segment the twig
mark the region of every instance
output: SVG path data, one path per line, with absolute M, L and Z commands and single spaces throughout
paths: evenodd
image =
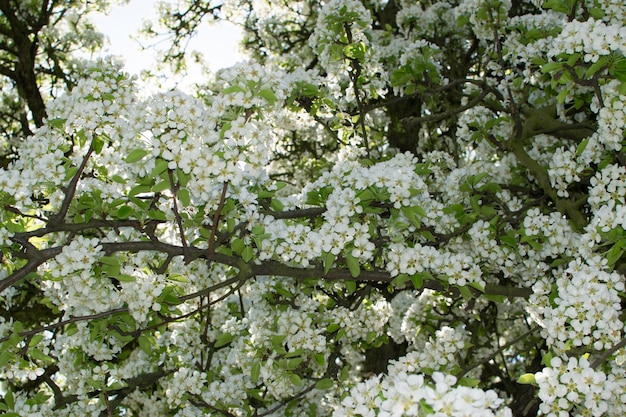
M 179 184 L 174 182 L 173 171 L 170 169 L 168 169 L 168 174 L 170 182 L 172 194 L 173 194 L 173 211 L 175 218 L 179 231 L 181 242 L 183 249 L 183 256 L 186 261 L 188 258 L 188 245 L 186 241 L 184 230 L 181 217 L 178 208 L 177 199 L 177 195 L 179 187 Z
M 255 414 L 256 417 L 262 417 L 267 416 L 272 414 L 292 401 L 302 397 L 306 394 L 314 389 L 316 385 L 310 385 L 310 386 L 301 391 L 297 394 L 288 399 L 281 402 L 275 406 L 259 414 Z
M 596 359 L 594 361 L 591 365 L 591 367 L 595 369 L 598 367 L 612 355 L 618 350 L 626 346 L 626 338 L 623 338 L 622 340 L 612 347 L 606 351 Z
M 207 251 L 207 257 L 210 261 L 214 257 L 215 251 L 215 238 L 217 231 L 217 226 L 219 219 L 221 211 L 224 205 L 229 182 L 225 181 L 223 184 L 223 187 L 219 203 L 216 211 L 213 217 L 213 222 L 209 241 L 209 245 Z
M 85 169 L 89 159 L 94 150 L 93 141 L 89 147 L 76 173 L 68 185 L 63 191 L 65 198 L 59 211 L 56 215 L 50 216 L 50 220 L 56 222 L 62 222 L 66 215 L 68 211 L 72 200 L 75 194 L 77 186 L 81 176 Z
M 349 57 L 352 68 L 352 70 L 349 75 L 351 80 L 355 96 L 357 106 L 359 110 L 359 115 L 358 122 L 360 126 L 366 153 L 369 159 L 370 153 L 367 131 L 364 118 L 366 113 L 364 104 L 361 99 L 358 83 L 362 70 L 360 63 L 357 59 Z M 349 44 L 353 42 L 353 38 L 350 27 L 348 23 L 344 23 L 344 27 Z
M 488 362 L 493 359 L 506 349 L 522 340 L 528 336 L 536 332 L 540 327 L 536 326 L 509 342 L 500 347 L 487 357 L 476 363 L 462 370 L 455 376 L 459 379 L 473 369 L 479 366 Z

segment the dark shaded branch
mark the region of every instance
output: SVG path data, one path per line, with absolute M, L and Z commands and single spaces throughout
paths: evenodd
M 541 134 L 549 134 L 564 139 L 572 140 L 576 142 L 579 142 L 593 134 L 595 130 L 595 126 L 590 123 L 576 123 L 570 124 L 558 120 L 556 105 L 551 105 L 524 112 L 525 119 L 522 126 L 521 140 L 524 141 L 534 136 Z
M 354 278 L 348 269 L 332 269 L 325 275 L 323 267 L 307 268 L 299 268 L 285 265 L 275 261 L 267 261 L 259 265 L 251 265 L 252 272 L 254 276 L 263 275 L 283 276 L 299 279 L 310 279 L 315 278 L 327 280 L 353 280 L 361 282 L 375 282 L 390 283 L 394 278 L 388 272 L 379 270 L 362 270 L 358 277 Z M 527 298 L 532 294 L 532 290 L 527 288 L 514 287 L 492 284 L 486 284 L 484 293 L 487 295 L 497 295 L 512 298 Z M 446 288 L 439 280 L 425 280 L 422 287 L 442 292 L 449 291 L 456 292 L 455 287 Z M 481 293 L 475 290 L 474 294 L 478 295 Z
M 577 230 L 583 230 L 587 223 L 587 221 L 581 212 L 577 208 L 576 203 L 569 200 L 560 198 L 557 194 L 556 190 L 552 187 L 547 170 L 543 167 L 527 153 L 521 141 L 515 140 L 509 140 L 506 144 L 507 148 L 515 155 L 517 159 L 533 176 L 543 191 L 555 204 L 558 211 L 563 214 L 568 216 Z
M 142 232 L 149 225 L 165 223 L 163 222 L 165 221 L 152 219 L 142 224 L 139 220 L 93 220 L 86 223 L 56 223 L 52 226 L 48 226 L 38 229 L 32 231 L 16 233 L 15 236 L 26 239 L 33 237 L 41 237 L 54 232 L 70 232 L 74 233 L 88 230 L 92 230 L 108 228 L 121 228 L 130 227 Z
M 9 287 L 16 284 L 27 277 L 31 273 L 35 272 L 38 267 L 46 261 L 61 253 L 62 247 L 55 247 L 42 250 L 38 250 L 31 245 L 33 248 L 26 251 L 26 255 L 29 259 L 26 265 L 22 267 L 7 277 L 0 281 L 0 294 Z
M 269 207 L 267 204 L 263 204 L 263 210 L 264 214 L 270 215 L 276 219 L 292 219 L 314 217 L 322 214 L 327 211 L 326 207 L 316 207 L 301 209 L 295 209 L 286 211 L 278 212 L 271 209 Z
M 489 90 L 484 89 L 479 94 L 466 104 L 450 110 L 440 113 L 432 114 L 427 116 L 417 117 L 414 116 L 406 118 L 400 121 L 404 127 L 408 129 L 413 128 L 423 123 L 443 120 L 453 116 L 474 107 L 484 98 L 489 94 Z

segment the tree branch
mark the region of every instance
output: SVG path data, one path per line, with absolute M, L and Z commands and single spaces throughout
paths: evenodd
M 50 217 L 50 221 L 55 223 L 58 222 L 62 222 L 67 214 L 73 198 L 75 194 L 77 186 L 81 176 L 84 171 L 90 157 L 94 149 L 92 141 L 76 173 L 68 185 L 63 191 L 65 195 L 65 198 L 59 211 L 56 215 Z

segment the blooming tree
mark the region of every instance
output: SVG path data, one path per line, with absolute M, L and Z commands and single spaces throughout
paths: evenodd
M 20 145 L 18 158 L 0 172 L 1 267 L 0 274 L 0 410 L 8 416 L 533 416 L 621 416 L 626 414 L 626 342 L 623 312 L 626 238 L 626 158 L 623 153 L 626 91 L 626 8 L 617 0 L 511 2 L 479 0 L 425 2 L 333 0 L 326 2 L 252 2 L 243 17 L 258 50 L 258 58 L 219 72 L 193 95 L 175 91 L 142 96 L 136 80 L 111 61 L 97 62 L 69 93 L 47 103 L 45 123 Z M 233 19 L 240 2 L 225 2 L 221 11 Z
M 0 5 L 0 166 L 5 167 L 12 158 L 15 149 L 24 137 L 32 134 L 33 128 L 42 126 L 47 115 L 45 102 L 50 98 L 63 93 L 65 88 L 71 88 L 84 69 L 85 59 L 81 57 L 80 52 L 86 55 L 99 49 L 103 40 L 103 35 L 97 32 L 88 19 L 87 14 L 94 11 L 106 11 L 109 6 L 119 0 L 1 0 Z

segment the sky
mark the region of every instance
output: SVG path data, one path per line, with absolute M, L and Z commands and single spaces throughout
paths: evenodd
M 153 48 L 147 51 L 141 51 L 140 41 L 147 46 L 151 42 L 137 35 L 145 20 L 158 21 L 155 9 L 158 0 L 130 0 L 127 4 L 113 7 L 108 15 L 94 13 L 89 16 L 99 30 L 107 36 L 108 42 L 103 51 L 103 55 L 114 55 L 121 56 L 125 61 L 125 70 L 132 74 L 138 74 L 144 69 L 153 68 L 158 51 Z M 213 71 L 232 65 L 246 58 L 239 51 L 238 44 L 241 37 L 241 30 L 235 25 L 225 22 L 211 24 L 203 23 L 200 28 L 197 35 L 191 40 L 188 51 L 196 50 L 202 53 L 209 68 Z M 183 86 L 192 84 L 200 80 L 202 75 L 199 69 L 191 69 L 182 82 Z

